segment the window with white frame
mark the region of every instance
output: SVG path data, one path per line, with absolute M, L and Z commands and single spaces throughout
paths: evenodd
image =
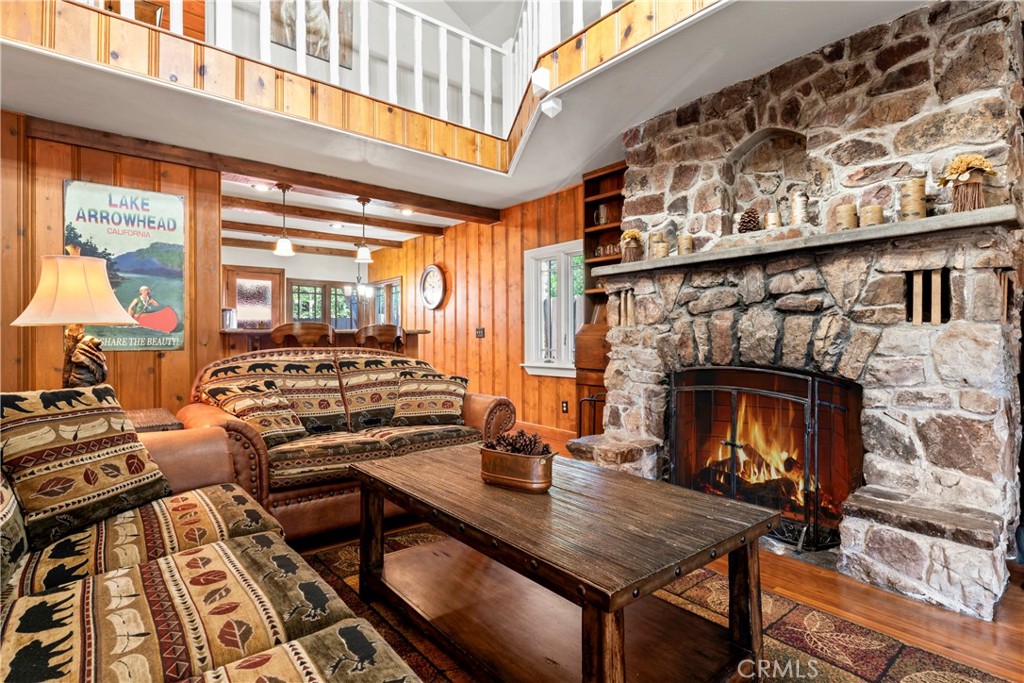
M 583 285 L 584 279 L 582 239 L 525 251 L 524 256 L 524 367 L 529 374 L 565 377 L 574 377 L 575 334 L 583 323 Z

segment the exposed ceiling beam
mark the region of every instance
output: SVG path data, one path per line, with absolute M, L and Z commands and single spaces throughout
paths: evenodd
M 292 205 L 287 205 L 285 214 L 292 217 L 334 222 L 345 222 L 360 225 L 362 220 L 362 214 Z M 426 225 L 367 215 L 365 225 L 421 235 L 444 236 L 444 227 Z M 232 209 L 280 216 L 282 212 L 282 204 L 226 195 L 222 197 L 221 209 Z
M 357 251 L 345 249 L 339 249 L 315 246 L 299 245 L 293 243 L 293 250 L 297 253 L 303 253 L 345 257 L 354 257 Z M 221 241 L 222 246 L 271 251 L 274 246 L 274 242 L 223 237 Z
M 116 153 L 193 166 L 260 179 L 271 179 L 309 190 L 363 196 L 413 208 L 423 213 L 460 220 L 490 224 L 500 221 L 499 210 L 357 181 L 283 167 L 278 165 L 135 138 L 29 116 L 25 118 L 27 137 L 95 148 Z
M 290 237 L 356 244 L 364 240 L 358 236 L 352 236 L 328 233 L 312 230 L 299 229 L 288 227 L 287 232 Z M 280 226 L 269 226 L 257 224 L 222 220 L 221 226 L 222 230 L 278 236 L 281 231 Z M 400 248 L 404 242 L 393 240 L 375 238 L 366 238 L 365 242 L 369 245 L 393 248 Z

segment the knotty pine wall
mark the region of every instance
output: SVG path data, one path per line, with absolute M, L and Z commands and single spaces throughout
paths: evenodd
M 430 329 L 431 333 L 420 338 L 420 355 L 442 371 L 470 377 L 470 391 L 507 396 L 515 403 L 520 421 L 576 432 L 576 392 L 574 379 L 532 376 L 519 366 L 523 361 L 523 251 L 582 237 L 581 196 L 583 186 L 579 186 L 502 210 L 501 221 L 493 225 L 465 223 L 448 228 L 444 237 L 424 236 L 405 242 L 401 249 L 382 249 L 374 252 L 374 262 L 369 268 L 370 281 L 402 276 L 403 282 L 403 323 L 404 327 Z M 419 300 L 418 283 L 424 267 L 432 263 L 438 264 L 446 274 L 448 293 L 443 304 L 431 312 Z M 485 328 L 486 336 L 479 340 L 474 333 L 479 326 Z M 569 402 L 569 414 L 560 413 L 561 401 Z
M 189 401 L 189 387 L 199 368 L 220 356 L 220 178 L 217 172 L 26 137 L 23 116 L 3 111 L 0 144 L 2 163 L 0 218 L 0 386 L 4 391 L 53 388 L 61 385 L 62 327 L 14 328 L 9 324 L 29 302 L 38 282 L 40 255 L 62 253 L 63 233 L 63 180 L 73 179 L 183 195 L 186 202 L 185 288 L 186 306 L 184 351 L 107 352 L 111 382 L 124 406 L 131 409 L 161 406 L 174 412 Z

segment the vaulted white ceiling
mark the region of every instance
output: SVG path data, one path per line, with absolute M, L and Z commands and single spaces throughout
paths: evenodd
M 777 65 L 877 23 L 889 21 L 924 3 L 920 0 L 859 0 L 855 2 L 780 0 L 776 2 L 722 0 L 705 13 L 605 65 L 550 96 L 561 96 L 564 110 L 554 120 L 542 115 L 535 121 L 508 175 L 383 143 L 116 70 L 80 62 L 4 40 L 0 54 L 0 103 L 5 109 L 125 135 L 333 175 L 500 209 L 577 183 L 583 172 L 622 158 L 621 131 L 659 113 L 768 70 Z M 456 1 L 451 8 L 477 17 L 482 8 L 462 7 Z

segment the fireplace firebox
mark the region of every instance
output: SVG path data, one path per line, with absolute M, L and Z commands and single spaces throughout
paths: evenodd
M 710 494 L 720 495 L 782 511 L 783 522 L 774 535 L 800 549 L 817 550 L 838 545 L 842 503 L 862 482 L 863 454 L 860 423 L 861 395 L 860 385 L 814 374 L 753 368 L 703 367 L 678 372 L 672 376 L 670 442 L 670 478 L 673 483 Z

